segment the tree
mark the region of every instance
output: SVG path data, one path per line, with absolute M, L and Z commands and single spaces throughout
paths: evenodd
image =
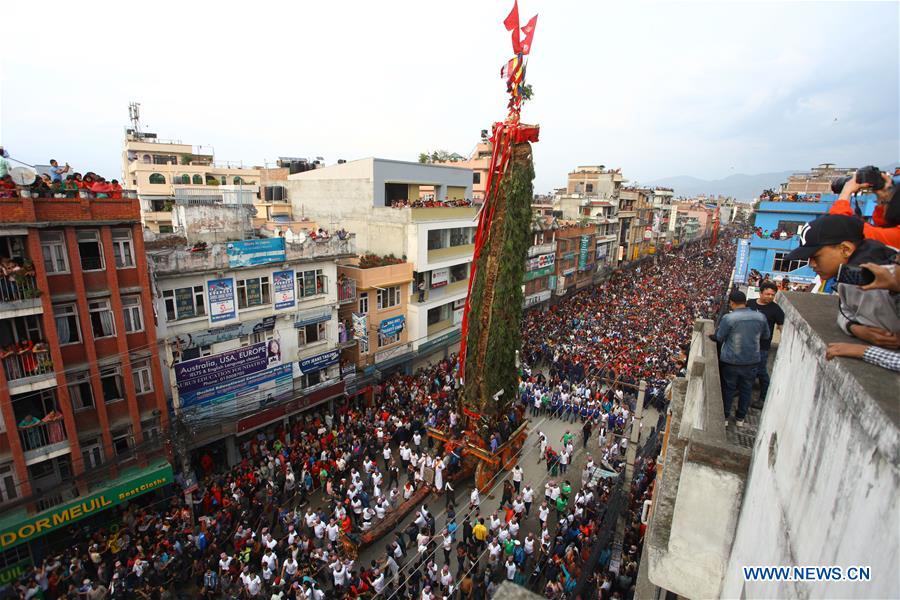
M 479 256 L 471 297 L 465 368 L 465 401 L 490 420 L 498 420 L 515 398 L 517 393 L 516 352 L 520 346 L 521 318 L 524 298 L 522 287 L 532 219 L 531 205 L 534 173 L 531 146 L 528 142 L 513 145 L 509 167 L 499 185 L 496 210 L 490 231 Z M 504 394 L 497 403 L 492 397 L 500 390 L 504 390 Z
M 423 152 L 419 154 L 418 162 L 423 163 L 454 162 L 460 162 L 466 158 L 456 153 L 452 153 L 446 150 L 436 150 L 429 152 Z

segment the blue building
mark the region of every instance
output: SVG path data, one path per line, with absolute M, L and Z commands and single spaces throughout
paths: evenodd
M 815 280 L 817 274 L 807 265 L 808 261 L 785 261 L 784 257 L 793 249 L 799 245 L 799 238 L 795 235 L 787 239 L 778 239 L 762 238 L 753 234 L 750 246 L 749 268 L 764 274 L 769 273 L 773 279 L 779 280 L 787 275 L 791 281 L 811 283 Z M 818 202 L 762 201 L 755 212 L 755 226 L 764 232 L 781 231 L 795 232 L 804 224 L 828 212 L 829 208 L 837 198 L 837 194 L 822 194 Z M 864 216 L 870 216 L 875 206 L 875 194 L 865 194 L 858 197 L 859 206 Z

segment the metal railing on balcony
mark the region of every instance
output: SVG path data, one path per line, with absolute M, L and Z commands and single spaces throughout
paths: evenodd
M 59 418 L 47 421 L 38 421 L 31 425 L 18 425 L 18 429 L 23 451 L 37 450 L 43 447 L 67 441 L 67 437 L 63 420 L 60 414 Z
M 0 303 L 12 303 L 37 298 L 41 295 L 37 287 L 35 276 L 28 275 L 14 279 L 6 278 L 0 279 Z
M 357 299 L 357 284 L 356 280 L 348 278 L 342 278 L 344 279 L 339 279 L 337 288 L 339 305 L 353 302 Z
M 7 381 L 12 381 L 40 375 L 52 374 L 54 370 L 49 351 L 36 352 L 28 351 L 21 354 L 14 353 L 2 359 Z

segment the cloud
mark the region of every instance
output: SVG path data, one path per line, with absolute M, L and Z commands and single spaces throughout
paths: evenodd
M 498 72 L 510 49 L 502 23 L 508 4 L 471 1 L 428 3 L 403 0 L 394 2 L 288 3 L 247 4 L 160 1 L 149 11 L 132 12 L 128 3 L 69 5 L 49 1 L 41 11 L 66 15 L 66 30 L 84 35 L 43 35 L 36 44 L 32 28 L 8 31 L 0 78 L 0 136 L 15 157 L 42 163 L 52 156 L 114 177 L 119 175 L 122 138 L 129 100 L 141 101 L 145 123 L 160 135 L 215 147 L 217 158 L 258 165 L 279 155 L 324 156 L 330 161 L 374 155 L 413 161 L 421 150 L 440 148 L 466 153 L 474 147 L 480 131 L 505 115 L 505 92 Z M 521 0 L 521 15 L 541 14 L 527 74 L 536 96 L 525 108 L 523 120 L 542 124 L 541 141 L 535 147 L 538 192 L 564 185 L 566 173 L 580 163 L 620 166 L 632 181 L 685 173 L 710 179 L 736 172 L 764 172 L 807 167 L 826 161 L 852 165 L 898 159 L 898 15 L 898 3 L 547 2 Z M 12 3 L 9 19 L 31 19 L 23 4 Z M 866 26 L 863 35 L 853 26 L 864 13 Z

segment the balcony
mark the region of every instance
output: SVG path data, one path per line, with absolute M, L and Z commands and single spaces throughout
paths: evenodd
M 338 280 L 337 290 L 338 302 L 341 305 L 355 302 L 357 298 L 357 291 L 356 280 L 348 277 L 339 277 Z
M 357 290 L 368 290 L 374 288 L 391 286 L 410 282 L 413 278 L 413 265 L 407 262 L 364 268 L 359 267 L 359 258 L 353 258 L 338 266 L 339 272 L 353 280 Z
M 84 198 L 70 199 L 48 198 L 0 198 L 0 223 L 17 224 L 51 223 L 66 224 L 77 222 L 91 222 L 95 223 L 112 222 L 140 222 L 140 205 L 137 199 Z
M 467 244 L 433 249 L 427 250 L 427 259 L 428 263 L 437 263 L 462 257 L 472 257 L 474 253 L 475 244 Z
M 11 384 L 22 385 L 35 382 L 52 377 L 55 373 L 47 344 L 36 344 L 37 351 L 28 350 L 20 353 L 10 349 L 5 349 L 0 352 L 7 381 Z
M 900 479 L 900 417 L 897 410 L 900 382 L 896 374 L 854 358 L 824 359 L 827 343 L 856 341 L 842 333 L 835 320 L 840 309 L 837 296 L 780 292 L 776 300 L 787 315 L 771 373 L 771 383 L 762 413 L 751 409 L 746 428 L 727 427 L 724 417 L 715 344 L 705 337 L 713 330 L 711 321 L 696 322 L 686 379 L 676 380 L 670 405 L 671 415 L 658 469 L 641 566 L 646 582 L 639 574 L 636 597 L 665 597 L 667 591 L 688 598 L 848 597 L 853 592 L 847 583 L 829 581 L 743 580 L 741 565 L 867 565 L 873 572 L 895 572 L 900 555 L 896 541 L 898 526 L 897 496 Z M 896 577 L 874 578 L 865 584 L 865 597 L 897 597 L 900 587 Z
M 28 465 L 70 452 L 70 448 L 62 416 L 56 413 L 57 418 L 50 420 L 39 420 L 34 417 L 34 424 L 23 426 L 21 421 L 18 426 L 19 435 L 25 460 Z
M 38 288 L 35 277 L 31 274 L 13 278 L 6 277 L 0 278 L 0 316 L 6 317 L 40 313 L 43 307 L 40 300 L 41 292 Z M 13 315 L 3 315 L 11 311 Z
M 527 257 L 530 258 L 544 254 L 553 253 L 556 251 L 556 241 L 530 246 L 527 252 Z

